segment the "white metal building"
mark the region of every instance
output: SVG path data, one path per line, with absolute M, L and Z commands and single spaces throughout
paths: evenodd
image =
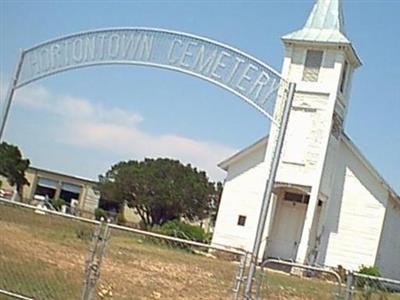
M 262 252 L 267 247 L 264 255 L 305 263 L 315 263 L 334 267 L 340 265 L 346 268 L 356 270 L 362 265 L 379 267 L 383 276 L 400 280 L 400 198 L 380 176 L 343 131 L 343 125 L 346 117 L 353 71 L 362 64 L 345 32 L 340 0 L 318 0 L 315 5 L 303 29 L 283 36 L 285 51 L 282 73 L 288 80 L 298 84 L 292 108 L 273 195 L 269 209 Z M 227 174 L 212 243 L 252 250 L 270 160 L 272 156 L 271 147 L 267 147 L 268 138 L 264 138 L 222 162 L 220 166 Z M 278 132 L 273 126 L 268 137 L 275 138 Z

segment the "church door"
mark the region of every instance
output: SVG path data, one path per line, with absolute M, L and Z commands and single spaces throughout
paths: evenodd
M 268 256 L 288 260 L 295 260 L 303 226 L 307 208 L 307 204 L 303 203 L 293 202 L 282 199 L 278 204 L 278 208 L 274 219 L 271 233 L 268 252 Z

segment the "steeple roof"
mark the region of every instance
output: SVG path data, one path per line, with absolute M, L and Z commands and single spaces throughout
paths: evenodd
M 345 36 L 344 21 L 341 5 L 341 0 L 317 0 L 305 25 L 302 29 L 286 35 L 281 38 L 285 41 L 290 40 L 312 42 L 341 43 L 344 44 L 351 44 L 350 40 Z

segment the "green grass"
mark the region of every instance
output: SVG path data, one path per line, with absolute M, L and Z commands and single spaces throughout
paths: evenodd
M 94 226 L 56 216 L 34 214 L 31 210 L 0 204 L 0 288 L 33 297 L 37 299 L 66 300 L 79 298 L 83 279 L 84 264 Z M 161 243 L 134 233 L 112 229 L 102 266 L 96 299 L 229 299 L 237 266 L 230 259 L 214 259 L 195 254 L 167 243 Z M 326 281 L 307 279 L 269 271 L 266 277 L 267 288 L 262 291 L 270 299 L 332 299 L 336 286 Z M 112 297 L 108 296 L 101 298 L 98 294 L 102 290 L 112 293 Z

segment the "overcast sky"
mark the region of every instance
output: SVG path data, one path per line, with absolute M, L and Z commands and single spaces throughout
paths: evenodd
M 18 91 L 11 112 L 5 135 L 7 141 L 18 145 L 35 166 L 92 178 L 106 171 L 110 165 L 121 160 L 163 156 L 178 158 L 206 170 L 213 179 L 223 179 L 224 174 L 215 164 L 266 134 L 269 126 L 266 118 L 232 94 L 206 82 L 180 73 L 157 69 L 129 66 L 102 66 L 71 71 L 41 80 Z M 262 60 L 277 70 L 282 67 L 283 49 L 280 37 L 303 26 L 312 7 L 312 1 L 120 1 L 2 1 L 0 9 L 1 32 L 0 41 L 0 100 L 4 99 L 5 89 L 17 59 L 18 50 L 63 35 L 85 30 L 108 27 L 139 26 L 172 29 L 201 35 L 232 45 Z M 399 192 L 400 188 L 400 79 L 398 55 L 400 51 L 400 1 L 344 1 L 346 30 L 363 62 L 363 66 L 356 71 L 353 82 L 349 111 L 345 125 L 346 131 L 364 154 L 390 184 Z

